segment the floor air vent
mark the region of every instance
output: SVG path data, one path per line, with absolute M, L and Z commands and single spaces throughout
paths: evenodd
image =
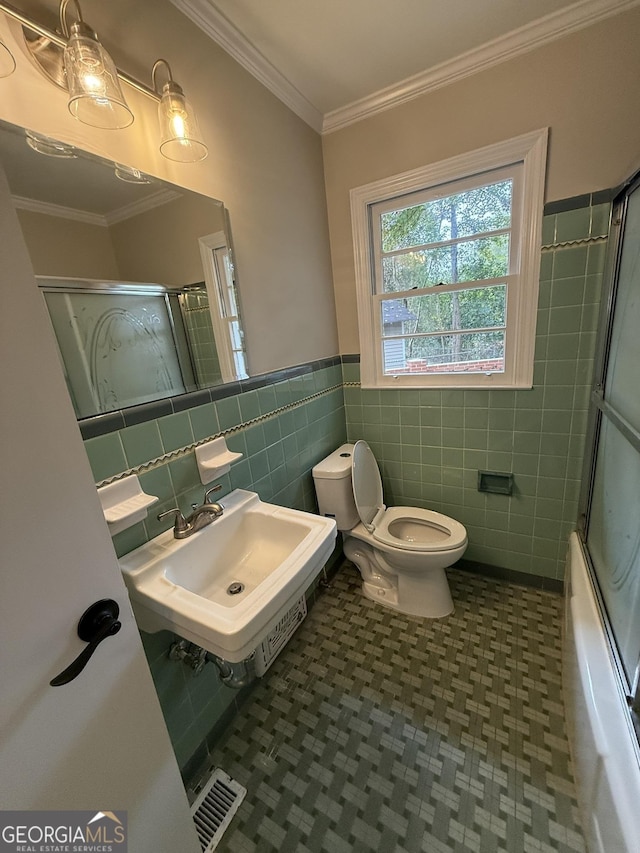
M 191 810 L 203 853 L 215 850 L 231 820 L 242 802 L 247 790 L 221 770 L 216 769 L 192 806 Z

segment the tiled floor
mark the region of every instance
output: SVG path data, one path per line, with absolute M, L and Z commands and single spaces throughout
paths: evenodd
M 361 597 L 358 571 L 346 563 L 223 737 L 212 759 L 249 791 L 218 849 L 235 853 L 278 850 L 282 853 L 373 851 L 396 853 L 402 851 L 544 853 L 551 851 L 584 851 L 566 743 L 560 679 L 561 596 L 452 570 L 448 572 L 456 609 L 451 617 L 430 621 L 396 614 Z

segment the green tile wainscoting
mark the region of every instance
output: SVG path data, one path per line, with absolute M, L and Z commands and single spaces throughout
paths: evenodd
M 610 209 L 609 199 L 584 196 L 545 209 L 534 387 L 523 391 L 373 391 L 360 389 L 357 357 L 344 356 L 341 364 L 309 370 L 303 374 L 84 440 L 97 484 L 136 470 L 145 491 L 161 498 L 146 520 L 114 537 L 116 552 L 121 556 L 166 529 L 171 522 L 158 523 L 155 515 L 177 504 L 185 512 L 203 497 L 194 454 L 195 444 L 224 433 L 230 448 L 244 455 L 221 480 L 224 493 L 238 487 L 257 491 L 262 499 L 309 511 L 317 509 L 310 468 L 345 440 L 367 439 L 381 466 L 387 503 L 428 506 L 459 519 L 468 528 L 470 544 L 465 557 L 476 563 L 547 578 L 561 578 L 568 533 L 575 525 L 598 311 Z M 214 746 L 221 729 L 235 713 L 244 696 L 222 685 L 213 666 L 194 678 L 188 668 L 167 658 L 172 634 L 141 635 L 178 762 L 186 781 Z M 477 469 L 514 472 L 515 490 L 511 497 L 477 492 Z
M 158 523 L 156 515 L 176 505 L 187 514 L 193 503 L 202 501 L 205 488 L 201 483 L 195 457 L 195 446 L 219 435 L 225 436 L 229 449 L 243 454 L 242 459 L 232 465 L 230 473 L 217 479 L 222 486 L 221 496 L 236 488 L 253 489 L 264 500 L 310 511 L 316 508 L 311 469 L 315 463 L 332 450 L 346 436 L 341 367 L 337 364 L 222 399 L 85 440 L 85 445 L 97 484 L 101 485 L 132 472 L 137 473 L 144 491 L 160 499 L 144 521 L 115 536 L 114 543 L 118 556 L 126 553 L 170 527 L 171 518 Z
M 545 210 L 533 390 L 371 390 L 359 388 L 359 363 L 343 363 L 343 374 L 348 440 L 366 439 L 371 446 L 381 467 L 387 502 L 433 508 L 462 522 L 468 530 L 469 544 L 465 560 L 548 578 L 562 579 L 567 539 L 576 522 L 600 298 L 611 203 L 587 196 L 579 207 L 569 210 L 570 202 L 551 205 Z M 478 470 L 513 472 L 515 489 L 512 496 L 479 493 L 477 487 Z

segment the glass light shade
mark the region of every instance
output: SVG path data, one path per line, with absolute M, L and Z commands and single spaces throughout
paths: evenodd
M 26 128 L 25 133 L 26 141 L 30 148 L 39 153 L 47 156 L 65 159 L 72 159 L 77 157 L 76 151 L 73 146 L 67 145 L 49 137 Z
M 121 88 L 114 62 L 88 27 L 82 23 L 72 25 L 72 32 L 64 52 L 64 64 L 69 96 L 68 107 L 73 116 L 82 122 L 91 126 L 104 129 L 120 129 L 129 126 L 133 121 L 133 114 L 126 103 Z
M 0 42 L 0 78 L 7 77 L 12 74 L 16 66 L 15 60 L 11 52 L 1 40 Z
M 158 110 L 161 136 L 160 150 L 163 155 L 171 160 L 185 163 L 201 161 L 207 156 L 208 150 L 201 136 L 195 115 L 179 86 L 172 81 L 164 86 Z
M 152 178 L 136 168 L 116 163 L 115 165 L 114 172 L 115 176 L 120 180 L 127 183 L 142 184 L 150 184 L 154 182 Z

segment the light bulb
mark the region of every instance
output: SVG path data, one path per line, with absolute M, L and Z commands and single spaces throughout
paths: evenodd
M 170 119 L 170 123 L 175 137 L 182 139 L 184 139 L 186 135 L 186 129 L 184 117 L 182 114 L 174 114 Z
M 196 118 L 181 89 L 178 85 L 172 81 L 164 86 L 163 94 L 159 106 L 159 119 L 161 131 L 161 141 L 160 150 L 163 155 L 169 159 L 181 162 L 196 162 L 205 158 L 208 152 L 206 146 L 202 140 Z

